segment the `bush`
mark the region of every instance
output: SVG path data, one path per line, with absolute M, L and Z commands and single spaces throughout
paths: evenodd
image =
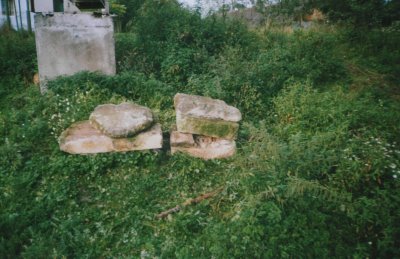
M 393 26 L 392 27 L 382 28 L 372 30 L 368 30 L 357 28 L 350 28 L 343 30 L 343 35 L 348 42 L 349 46 L 354 51 L 349 54 L 356 54 L 356 57 L 362 65 L 384 75 L 395 84 L 399 83 L 400 69 L 399 65 L 400 57 L 400 52 L 397 45 L 400 39 L 400 28 Z
M 44 95 L 22 78 L 34 71 L 32 60 L 13 53 L 33 43 L 31 36 L 5 32 L 9 37 L 0 38 L 0 50 L 7 58 L 1 58 L 4 70 L 0 83 L 0 256 L 5 257 L 149 257 L 238 258 L 343 257 L 400 258 L 398 249 L 399 223 L 400 140 L 398 136 L 400 111 L 393 81 L 386 81 L 375 69 L 395 75 L 394 58 L 385 63 L 381 58 L 388 54 L 373 47 L 375 41 L 392 51 L 395 45 L 392 36 L 380 41 L 377 34 L 365 36 L 365 45 L 355 38 L 350 49 L 344 29 L 317 27 L 309 31 L 284 32 L 277 29 L 248 31 L 241 25 L 211 16 L 203 19 L 197 14 L 180 8 L 176 1 L 147 1 L 134 15 L 138 20 L 131 32 L 117 35 L 116 49 L 119 75 L 109 76 L 85 72 L 48 82 L 49 91 Z M 98 104 L 131 101 L 150 107 L 163 127 L 164 137 L 168 139 L 170 128 L 176 123 L 172 97 L 179 91 L 219 98 L 240 108 L 244 116 L 237 141 L 237 155 L 229 159 L 205 161 L 182 154 L 171 155 L 166 144 L 164 150 L 75 156 L 60 152 L 57 141 L 59 134 L 74 121 L 86 119 Z M 222 191 L 213 197 L 184 208 L 163 220 L 156 219 L 155 215 L 201 195 L 218 189 Z M 11 71 L 12 65 L 17 68 L 16 75 Z M 372 60 L 370 67 L 363 63 Z
M 190 78 L 188 89 L 196 93 L 210 95 L 217 98 L 223 99 L 239 107 L 247 118 L 248 114 L 254 121 L 265 117 L 266 110 L 271 107 L 271 101 L 284 87 L 292 82 L 310 82 L 315 88 L 323 88 L 335 81 L 341 80 L 345 81 L 347 76 L 342 59 L 333 54 L 333 47 L 338 41 L 332 36 L 321 33 L 299 31 L 285 37 L 278 38 L 275 32 L 267 33 L 257 48 L 253 49 L 254 54 L 244 51 L 241 47 L 229 48 L 214 62 L 210 64 L 210 72 L 206 75 L 196 75 Z M 273 43 L 267 42 L 270 38 L 275 39 Z
M 19 76 L 30 82 L 32 79 L 34 74 L 37 69 L 37 64 L 35 43 L 34 39 L 31 34 L 25 32 L 15 33 L 15 32 L 0 28 L 0 33 L 2 36 L 0 39 L 0 65 L 1 77 L 2 79 L 8 76 Z
M 358 111 L 376 109 L 368 104 L 356 97 L 348 96 L 339 88 L 325 92 L 320 92 L 303 85 L 293 85 L 274 99 L 274 111 L 268 124 L 262 124 L 257 127 L 247 125 L 251 142 L 243 146 L 242 154 L 246 154 L 235 159 L 231 172 L 236 176 L 227 181 L 228 199 L 224 201 L 227 211 L 222 218 L 214 219 L 212 224 L 208 224 L 203 232 L 205 237 L 196 239 L 195 247 L 210 247 L 209 253 L 198 251 L 197 257 L 210 256 L 227 258 L 234 257 L 300 257 L 363 256 L 392 257 L 398 254 L 392 248 L 397 226 L 396 220 L 399 209 L 398 191 L 399 163 L 399 145 L 377 136 L 372 137 L 365 132 L 362 135 L 349 131 L 353 120 L 359 117 Z M 393 122 L 400 113 L 398 109 L 390 116 Z M 385 201 L 378 210 L 378 203 Z M 372 128 L 370 134 L 374 134 Z
M 121 57 L 121 60 L 124 71 L 136 71 L 143 72 L 148 75 L 153 74 L 157 77 L 172 83 L 178 83 L 183 86 L 192 74 L 203 73 L 212 57 L 220 53 L 225 46 L 239 46 L 245 48 L 253 45 L 252 40 L 255 38 L 252 33 L 248 32 L 243 24 L 236 22 L 226 22 L 219 17 L 213 16 L 202 19 L 199 13 L 194 12 L 181 8 L 179 4 L 175 1 L 163 1 L 153 2 L 149 1 L 144 3 L 138 11 L 134 26 L 129 30 L 134 34 L 120 35 L 117 39 L 117 56 Z M 128 47 L 132 50 L 125 53 L 123 57 L 118 53 L 123 53 L 118 49 Z

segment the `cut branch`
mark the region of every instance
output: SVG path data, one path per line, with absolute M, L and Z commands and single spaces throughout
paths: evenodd
M 203 194 L 193 199 L 189 199 L 180 205 L 178 205 L 173 208 L 167 210 L 156 215 L 156 217 L 157 219 L 161 219 L 166 217 L 171 214 L 178 212 L 187 206 L 199 203 L 204 200 L 207 199 L 214 197 L 217 194 L 223 190 L 223 187 L 221 187 L 211 192 Z

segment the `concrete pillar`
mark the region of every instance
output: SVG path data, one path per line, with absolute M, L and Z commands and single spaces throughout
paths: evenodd
M 96 17 L 89 13 L 69 14 L 55 13 L 51 15 L 45 15 L 39 14 L 35 15 L 35 33 L 41 91 L 47 91 L 46 82 L 62 75 L 72 75 L 78 72 L 85 71 L 97 71 L 107 75 L 114 75 L 116 70 L 114 34 L 113 22 L 111 16 L 104 16 Z

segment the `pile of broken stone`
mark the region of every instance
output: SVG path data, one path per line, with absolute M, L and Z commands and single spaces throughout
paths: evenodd
M 236 148 L 236 139 L 239 126 L 238 122 L 241 120 L 241 113 L 237 108 L 227 105 L 224 101 L 213 99 L 206 97 L 183 94 L 177 93 L 174 98 L 174 103 L 176 114 L 176 127 L 172 131 L 170 137 L 171 153 L 182 152 L 186 153 L 192 156 L 204 159 L 208 159 L 225 158 L 234 155 Z
M 163 140 L 161 125 L 154 122 L 153 115 L 149 108 L 132 103 L 123 103 L 118 105 L 106 104 L 97 106 L 87 121 L 78 122 L 73 124 L 60 135 L 59 142 L 61 150 L 72 154 L 90 154 L 110 152 L 122 152 L 138 150 L 161 149 Z M 200 96 L 181 94 L 176 94 L 174 98 L 174 104 L 176 112 L 176 126 L 171 132 L 170 137 L 171 153 L 181 152 L 204 159 L 225 158 L 234 155 L 236 148 L 236 138 L 242 113 L 236 108 L 228 105 L 223 101 Z
M 89 120 L 75 123 L 63 132 L 59 139 L 60 149 L 68 153 L 75 154 L 90 154 L 110 152 L 121 152 L 138 150 L 157 149 L 162 148 L 162 132 L 160 124 L 154 123 L 153 114 L 149 108 L 132 103 L 123 103 L 118 105 L 110 104 L 98 105 L 90 115 Z

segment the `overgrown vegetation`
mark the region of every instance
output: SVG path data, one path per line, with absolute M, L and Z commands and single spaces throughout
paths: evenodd
M 0 40 L 0 252 L 2 258 L 82 257 L 203 258 L 325 258 L 329 257 L 386 258 L 400 257 L 400 159 L 399 51 L 397 45 L 400 35 L 395 26 L 364 30 L 362 34 L 347 26 L 319 25 L 307 30 L 288 30 L 277 25 L 250 31 L 242 24 L 215 16 L 201 18 L 200 14 L 183 9 L 173 1 L 144 1 L 140 8 L 135 10 L 134 22 L 127 22 L 129 31 L 116 35 L 118 75 L 112 77 L 89 73 L 60 78 L 49 84 L 49 92 L 43 96 L 31 82 L 36 68 L 34 39 L 32 35 L 2 30 Z M 204 95 L 222 99 L 241 109 L 244 119 L 239 135 L 237 156 L 226 160 L 204 161 L 179 154 L 171 156 L 166 145 L 162 151 L 134 152 L 83 156 L 69 155 L 59 151 L 57 139 L 60 133 L 74 121 L 86 119 L 95 106 L 106 102 L 117 103 L 127 100 L 151 107 L 162 124 L 166 139 L 175 118 L 172 99 L 176 92 Z M 222 187 L 223 191 L 213 198 L 188 207 L 164 220 L 155 220 L 155 215 L 187 200 Z M 133 7 L 127 6 L 127 14 Z

